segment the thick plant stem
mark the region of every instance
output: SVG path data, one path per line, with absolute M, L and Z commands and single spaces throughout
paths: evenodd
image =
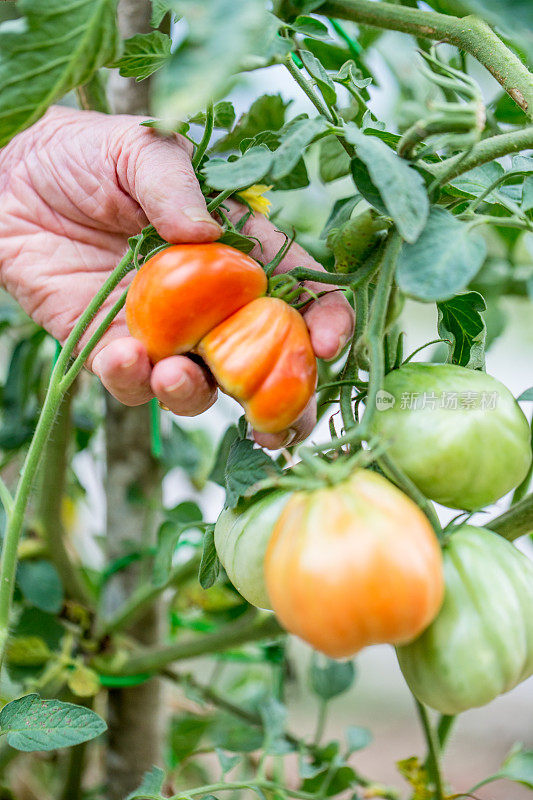
M 54 367 L 38 423 L 25 459 L 13 504 L 12 510 L 5 533 L 0 564 L 0 665 L 3 659 L 7 642 L 10 610 L 14 587 L 18 546 L 30 493 L 44 447 L 46 443 L 63 395 L 69 388 L 82 367 L 82 362 L 78 364 L 79 368 L 69 370 L 67 377 L 64 373 L 68 362 L 78 342 L 107 297 L 131 268 L 131 252 L 128 252 L 92 300 L 74 327 L 65 344 Z M 93 347 L 100 335 L 102 326 L 99 326 L 98 333 L 90 337 L 89 344 Z M 106 317 L 107 326 L 118 309 L 115 305 Z
M 90 605 L 91 597 L 90 592 L 79 571 L 72 562 L 65 543 L 66 532 L 63 525 L 61 514 L 71 430 L 71 408 L 74 392 L 72 387 L 62 398 L 54 423 L 54 435 L 49 437 L 44 452 L 40 471 L 41 475 L 36 512 L 37 522 L 46 543 L 48 554 L 56 567 L 61 578 L 67 597 L 86 605 Z
M 438 179 L 444 177 L 448 181 L 476 167 L 506 155 L 533 148 L 533 125 L 525 128 L 505 133 L 485 139 L 476 144 L 464 158 L 461 153 L 437 164 L 424 164 L 424 168 Z
M 488 522 L 484 523 L 484 527 L 489 528 L 508 540 L 512 541 L 526 534 L 533 532 L 533 494 L 529 494 L 520 501 L 514 504 L 510 509 L 494 519 Z
M 471 15 L 461 18 L 439 13 L 386 2 L 374 2 L 374 0 L 329 0 L 314 11 L 325 15 L 385 29 L 394 30 L 434 40 L 447 42 L 470 54 L 484 66 L 531 119 L 533 119 L 533 77 L 527 68 L 482 19 Z
M 247 614 L 232 623 L 213 633 L 187 638 L 186 640 L 140 652 L 131 656 L 127 662 L 120 667 L 120 675 L 128 675 L 161 671 L 173 662 L 219 652 L 245 643 L 278 636 L 283 632 L 273 614 L 263 615 L 254 614 L 251 621 Z M 101 673 L 113 674 L 113 669 L 104 663 L 98 662 L 98 668 Z

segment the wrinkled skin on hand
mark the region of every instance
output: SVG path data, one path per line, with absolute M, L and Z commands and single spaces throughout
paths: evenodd
M 192 168 L 190 142 L 179 136 L 163 138 L 151 129 L 140 125 L 141 117 L 113 116 L 54 107 L 34 126 L 18 135 L 0 153 L 0 190 L 3 198 L 0 213 L 0 277 L 2 284 L 32 318 L 62 343 L 85 308 L 127 249 L 127 238 L 151 222 L 162 237 L 172 243 L 215 241 L 222 230 L 208 212 Z M 152 366 L 144 347 L 129 335 L 122 311 L 92 352 L 87 365 L 118 400 L 132 406 L 145 403 L 154 395 L 176 414 L 192 416 L 206 410 L 216 399 L 216 385 L 207 371 L 186 356 L 172 356 Z M 353 314 L 341 292 L 333 292 L 308 305 L 304 314 L 317 357 L 332 359 L 351 335 Z M 257 214 L 246 223 L 245 231 L 262 242 L 251 255 L 264 263 L 272 258 L 285 239 L 267 219 Z M 291 430 L 280 434 L 256 434 L 258 443 L 273 448 L 301 440 L 311 431 L 317 414 L 313 402 Z M 294 244 L 278 269 L 284 272 L 296 266 L 322 269 L 304 250 Z M 110 297 L 88 331 L 88 335 L 133 277 L 129 275 Z M 231 211 L 237 220 L 243 210 L 234 202 Z

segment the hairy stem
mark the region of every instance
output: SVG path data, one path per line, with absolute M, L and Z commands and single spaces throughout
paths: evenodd
M 386 2 L 374 2 L 374 0 L 329 0 L 314 11 L 333 17 L 350 20 L 375 27 L 403 32 L 416 36 L 449 43 L 468 53 L 478 60 L 493 76 L 529 117 L 533 120 L 533 78 L 528 69 L 494 32 L 488 24 L 479 18 L 471 15 L 461 18 L 439 13 Z
M 444 800 L 443 785 L 440 768 L 438 743 L 437 743 L 435 734 L 431 726 L 427 709 L 417 700 L 415 700 L 417 710 L 426 740 L 428 749 L 427 766 L 434 786 L 435 792 L 434 796 L 435 800 Z

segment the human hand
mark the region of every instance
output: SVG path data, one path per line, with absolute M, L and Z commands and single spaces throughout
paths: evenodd
M 125 252 L 128 238 L 150 222 L 168 242 L 210 242 L 220 237 L 221 229 L 209 213 L 192 168 L 190 143 L 181 136 L 163 138 L 150 128 L 138 125 L 142 118 L 99 114 L 54 107 L 34 126 L 18 135 L 0 153 L 0 187 L 3 195 L 0 216 L 0 277 L 2 284 L 36 322 L 63 343 L 86 306 Z M 217 389 L 208 371 L 186 356 L 172 356 L 152 366 L 142 344 L 129 336 L 123 312 L 114 321 L 91 354 L 86 364 L 119 401 L 132 406 L 147 402 L 154 395 L 175 414 L 191 416 L 204 412 L 215 400 Z M 347 341 L 353 326 L 353 312 L 341 292 L 333 292 L 308 305 L 304 313 L 317 357 L 332 359 Z M 267 219 L 257 214 L 246 222 L 245 231 L 263 243 L 251 255 L 263 261 L 271 260 L 285 239 Z M 314 402 L 309 405 L 290 432 L 254 435 L 259 444 L 272 448 L 299 441 L 309 434 L 317 416 Z M 322 267 L 294 243 L 277 271 L 286 271 L 298 265 L 321 271 Z M 129 282 L 131 274 L 108 299 L 85 336 L 92 331 Z M 318 291 L 329 288 L 320 283 Z

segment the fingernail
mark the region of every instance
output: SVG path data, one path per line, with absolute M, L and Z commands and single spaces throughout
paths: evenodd
M 193 222 L 200 222 L 209 224 L 219 229 L 222 227 L 214 220 L 206 209 L 199 207 L 188 207 L 183 209 L 184 215 Z
M 167 393 L 172 394 L 179 391 L 179 390 L 183 390 L 184 387 L 189 381 L 188 375 L 182 374 L 175 382 L 164 387 L 164 391 Z
M 121 366 L 123 369 L 127 369 L 131 367 L 137 363 L 138 358 L 136 354 L 135 355 L 126 360 L 122 361 Z

